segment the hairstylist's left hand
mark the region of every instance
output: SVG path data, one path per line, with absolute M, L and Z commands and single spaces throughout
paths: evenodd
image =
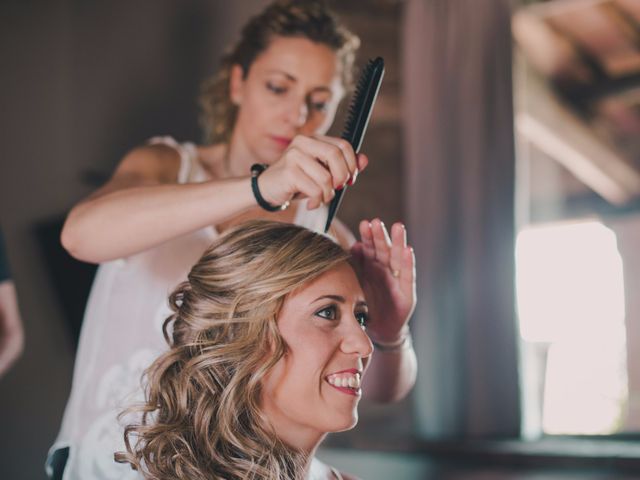
M 360 270 L 363 289 L 369 306 L 369 318 L 368 331 L 373 340 L 388 343 L 396 342 L 406 334 L 405 327 L 415 307 L 416 301 L 415 261 L 413 249 L 407 245 L 405 226 L 401 223 L 395 223 L 391 229 L 390 237 L 385 226 L 378 218 L 371 221 L 363 220 L 359 226 L 361 240 L 353 245 L 351 251 L 356 262 L 356 267 Z

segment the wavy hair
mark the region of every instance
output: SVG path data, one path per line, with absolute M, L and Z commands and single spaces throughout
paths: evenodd
M 147 479 L 232 480 L 258 480 L 301 479 L 307 458 L 303 454 L 279 440 L 261 410 L 262 379 L 287 352 L 287 347 L 278 330 L 276 320 L 286 295 L 301 285 L 347 260 L 349 256 L 341 247 L 328 238 L 294 225 L 268 221 L 251 221 L 232 229 L 213 244 L 190 271 L 187 281 L 180 284 L 169 297 L 173 314 L 165 321 L 163 330 L 170 349 L 159 357 L 145 372 L 145 403 L 130 408 L 121 414 L 121 419 L 138 418 L 125 427 L 126 452 L 115 453 L 116 461 L 130 464 Z
M 229 141 L 236 120 L 238 107 L 230 101 L 230 74 L 232 65 L 241 65 L 245 78 L 255 58 L 266 50 L 274 37 L 302 37 L 329 47 L 337 54 L 342 82 L 346 89 L 351 89 L 355 54 L 360 44 L 359 38 L 339 23 L 336 16 L 327 9 L 324 0 L 276 0 L 259 14 L 251 18 L 242 30 L 240 40 L 223 54 L 218 72 L 203 83 L 199 100 L 201 111 L 201 122 L 207 142 L 216 143 Z

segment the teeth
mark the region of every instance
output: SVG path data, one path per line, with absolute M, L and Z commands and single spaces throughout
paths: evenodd
M 346 388 L 359 389 L 361 381 L 360 374 L 342 373 L 344 374 L 332 374 L 327 377 L 327 381 L 332 385 L 339 387 Z

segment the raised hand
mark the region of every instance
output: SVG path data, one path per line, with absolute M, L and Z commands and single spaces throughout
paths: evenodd
M 307 209 L 314 209 L 331 201 L 335 194 L 335 190 L 353 182 L 360 171 L 366 167 L 368 161 L 365 155 L 361 154 L 356 155 L 351 146 L 346 140 L 321 135 L 309 136 L 297 135 L 276 163 L 270 166 L 259 178 L 259 186 L 262 196 L 272 205 L 281 205 L 295 198 L 307 198 Z
M 415 259 L 412 247 L 407 245 L 405 226 L 401 223 L 395 223 L 391 229 L 390 237 L 385 226 L 378 218 L 371 221 L 363 220 L 359 226 L 361 240 L 353 245 L 352 250 L 356 268 L 359 272 L 369 307 L 369 319 L 368 332 L 374 341 L 393 343 L 401 339 L 407 332 L 407 323 L 415 307 L 416 301 Z

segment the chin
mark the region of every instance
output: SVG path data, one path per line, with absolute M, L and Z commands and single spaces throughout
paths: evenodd
M 355 427 L 358 421 L 358 415 L 357 410 L 348 415 L 344 415 L 336 416 L 334 413 L 332 420 L 333 420 L 326 430 L 328 432 L 340 432 L 349 430 Z
M 274 163 L 279 160 L 285 151 L 288 147 L 283 145 L 279 145 L 272 141 L 268 140 L 262 144 L 262 148 L 259 150 L 260 154 L 260 162 L 270 165 Z

